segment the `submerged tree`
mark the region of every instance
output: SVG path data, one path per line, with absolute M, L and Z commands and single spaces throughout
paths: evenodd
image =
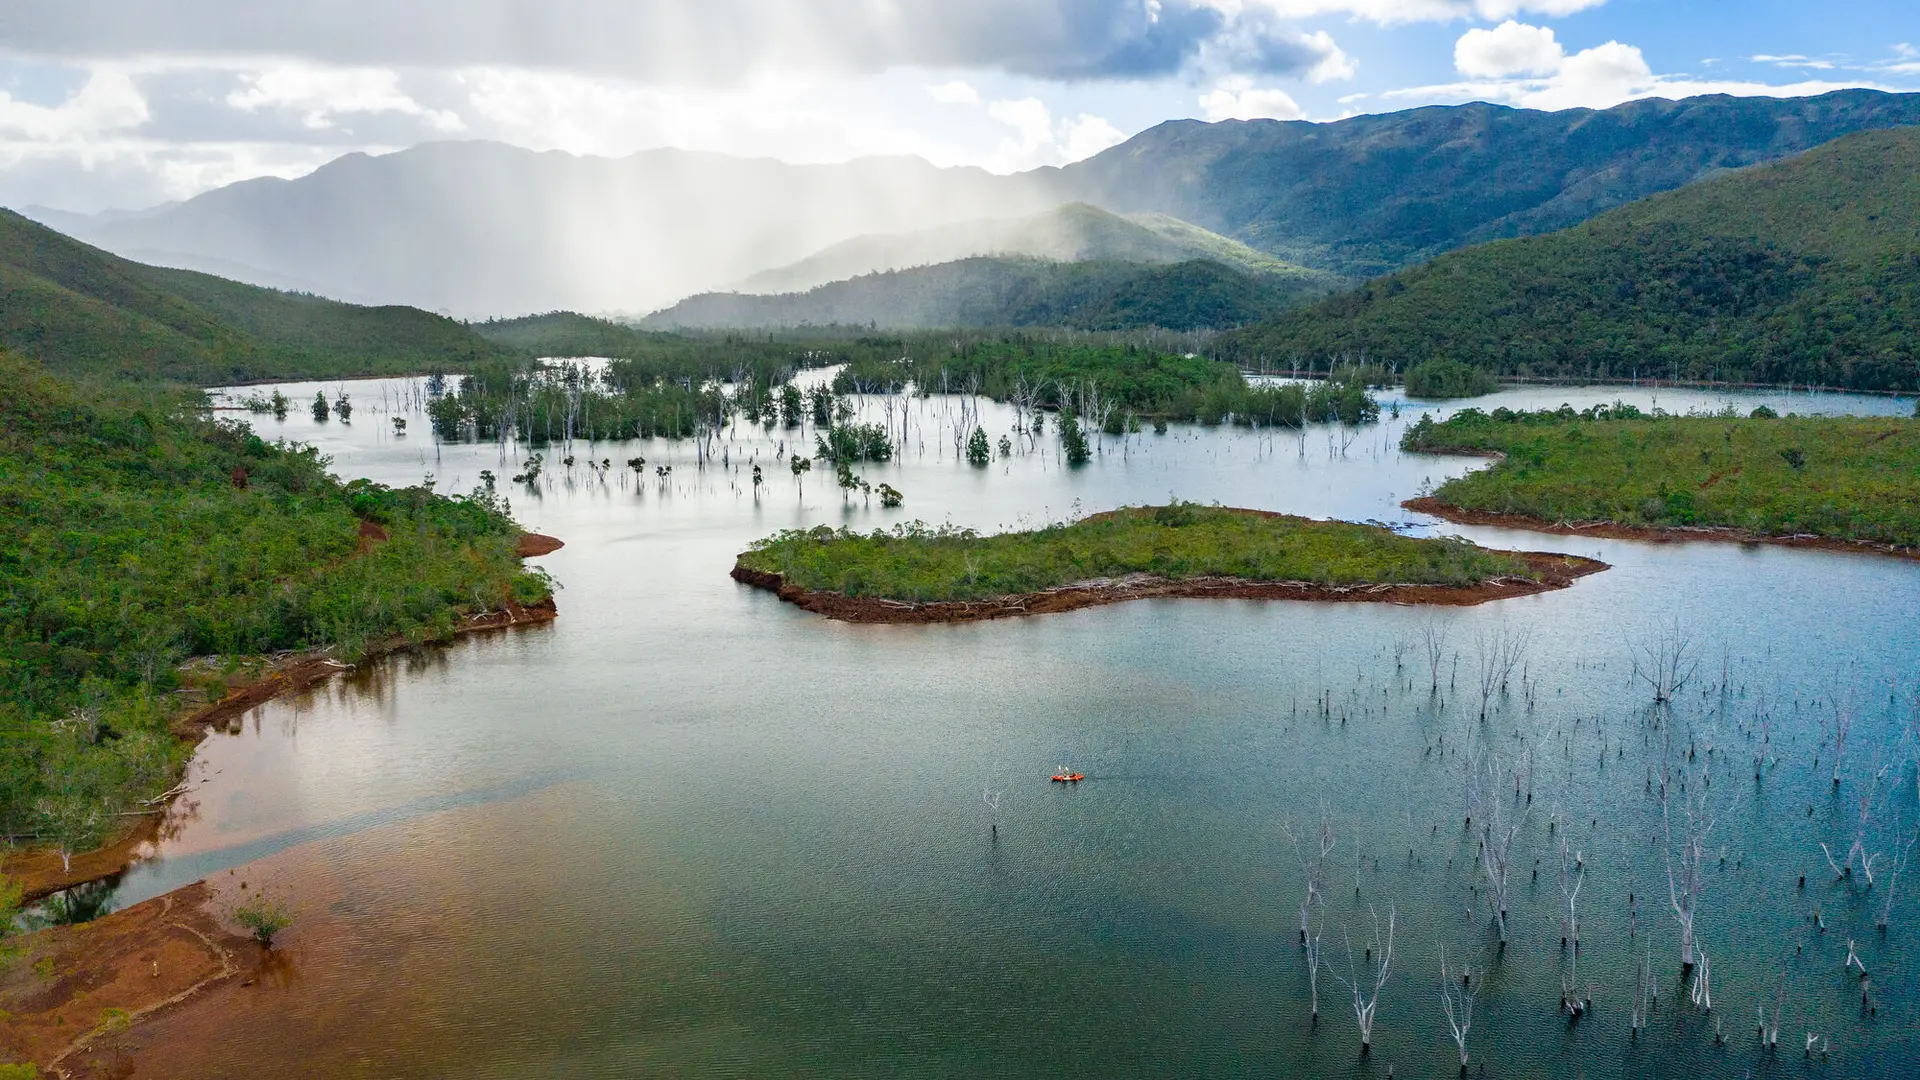
M 317 422 L 326 422 L 329 418 L 330 409 L 323 392 L 317 392 L 311 408 L 312 417 Z
M 1471 972 L 1463 968 L 1460 979 L 1456 982 L 1449 972 L 1444 944 L 1440 949 L 1441 997 L 1445 1018 L 1452 1038 L 1458 1049 L 1461 1076 L 1467 1074 L 1469 1060 L 1468 1037 L 1470 1031 L 1475 997 L 1471 984 Z
M 1332 831 L 1330 811 L 1324 804 L 1321 809 L 1319 830 L 1310 846 L 1303 846 L 1300 838 L 1287 826 L 1283 826 L 1294 846 L 1302 865 L 1306 880 L 1305 892 L 1300 905 L 1300 941 L 1306 945 L 1309 933 L 1309 913 L 1315 905 L 1324 905 L 1323 891 L 1326 859 L 1337 846 L 1337 839 Z
M 978 467 L 984 467 L 991 462 L 992 450 L 987 434 L 982 427 L 976 426 L 968 439 L 966 446 L 966 458 L 969 464 Z
M 1703 766 L 1697 782 L 1679 797 L 1683 807 L 1679 844 L 1675 842 L 1669 796 L 1662 796 L 1662 807 L 1666 868 L 1670 891 L 1670 901 L 1681 930 L 1681 958 L 1683 970 L 1689 970 L 1696 964 L 1695 918 L 1704 888 L 1703 867 L 1706 858 L 1705 841 L 1716 822 L 1707 802 L 1710 788 L 1707 769 Z
M 1379 993 L 1389 977 L 1397 915 L 1391 906 L 1384 939 L 1381 935 L 1377 911 L 1370 908 L 1373 926 L 1373 936 L 1366 950 L 1364 966 L 1356 968 L 1351 949 L 1351 941 L 1343 927 L 1348 963 L 1348 975 L 1341 980 L 1350 991 L 1361 1038 L 1361 1053 L 1364 1058 L 1370 1051 L 1373 1027 L 1376 1018 Z
M 790 470 L 796 481 L 800 498 L 804 500 L 804 474 L 811 471 L 812 465 L 810 459 L 796 454 L 790 458 Z
M 1633 674 L 1653 692 L 1655 704 L 1668 705 L 1698 672 L 1699 652 L 1688 628 L 1676 617 L 1667 624 L 1656 627 L 1632 645 Z
M 1485 632 L 1476 635 L 1476 641 L 1479 671 L 1480 719 L 1485 720 L 1489 712 L 1491 699 L 1496 692 L 1505 693 L 1512 674 L 1526 657 L 1531 633 L 1525 630 L 1515 631 L 1503 623 L 1490 634 Z

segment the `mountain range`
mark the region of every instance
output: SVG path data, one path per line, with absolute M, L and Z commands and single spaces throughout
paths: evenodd
M 1353 279 L 1385 273 L 1478 241 L 1550 233 L 1635 200 L 1732 169 L 1784 158 L 1852 132 L 1920 123 L 1920 96 L 1850 89 L 1818 97 L 1650 99 L 1603 110 L 1527 111 L 1482 104 L 1418 109 L 1324 123 L 1261 121 L 1169 121 L 1075 165 L 999 177 L 976 169 L 940 169 L 915 159 L 864 159 L 837 165 L 798 165 L 664 149 L 613 159 L 533 152 L 490 143 L 437 143 L 382 156 L 349 155 L 297 180 L 258 179 L 222 188 L 149 214 L 65 224 L 82 238 L 121 254 L 365 302 L 402 303 L 473 316 L 562 308 L 641 312 L 799 263 L 791 277 L 759 278 L 752 288 L 797 288 L 836 268 L 889 269 L 901 246 L 859 238 L 1032 214 L 1079 201 L 1122 215 L 1167 215 L 1285 262 Z
M 266 378 L 316 378 L 375 373 L 408 373 L 463 365 L 509 354 L 454 320 L 402 306 L 361 307 L 309 295 L 285 293 L 194 272 L 138 264 L 89 246 L 10 211 L 0 210 L 0 347 L 12 348 L 64 377 L 175 380 L 203 385 Z
M 1153 327 L 1183 331 L 1235 328 L 1275 314 L 1292 303 L 1327 292 L 1327 279 L 1306 272 L 1285 275 L 1253 274 L 1204 258 L 1163 265 L 1111 260 L 1060 261 L 1002 256 L 972 258 L 865 275 L 787 294 L 710 293 L 697 295 L 641 320 L 640 326 L 660 330 L 773 328 L 841 326 L 895 330 L 930 328 L 1062 327 L 1087 330 L 1123 330 Z
M 1468 363 L 1500 374 L 1708 379 L 1905 391 L 1920 389 L 1920 127 L 1850 135 L 1786 161 L 1720 176 L 1627 205 L 1555 234 L 1492 242 L 1448 254 L 1214 342 L 1224 357 L 1255 363 L 1338 357 L 1399 367 L 1436 359 Z
M 1070 203 L 1028 216 L 964 222 L 906 233 L 865 235 L 837 243 L 800 262 L 753 275 L 733 290 L 745 293 L 791 293 L 874 273 L 933 265 L 982 256 L 1009 256 L 1058 262 L 1109 261 L 1154 264 L 1206 259 L 1247 272 L 1333 281 L 1340 279 L 1288 264 L 1233 240 L 1161 213 L 1117 215 L 1085 203 Z

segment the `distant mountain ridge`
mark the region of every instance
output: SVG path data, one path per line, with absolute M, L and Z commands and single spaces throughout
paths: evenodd
M 1429 359 L 1457 360 L 1503 374 L 1676 378 L 1822 385 L 1910 392 L 1920 388 L 1920 127 L 1854 134 L 1786 161 L 1716 177 L 1622 207 L 1573 228 L 1542 236 L 1499 241 L 1458 251 L 1215 341 L 1224 356 L 1249 362 L 1339 357 L 1401 367 Z
M 405 306 L 360 307 L 311 296 L 283 293 L 193 272 L 142 265 L 91 247 L 10 211 L 0 210 L 0 345 L 30 357 L 58 375 L 170 380 L 209 384 L 265 378 L 318 378 L 450 368 L 507 354 L 457 322 Z
M 1330 279 L 1309 274 L 1255 275 L 1205 259 L 1154 265 L 1108 260 L 1065 262 L 1019 257 L 980 257 L 866 275 L 787 294 L 710 293 L 697 295 L 641 320 L 646 329 L 759 329 L 841 325 L 893 330 L 952 328 L 1057 327 L 1091 330 L 1120 330 L 1153 327 L 1176 330 L 1223 329 L 1250 323 L 1327 289 Z
M 864 234 L 909 232 L 978 219 L 1016 217 L 1079 201 L 1119 214 L 1166 214 L 1282 260 L 1348 277 L 1374 276 L 1480 240 L 1545 233 L 1724 170 L 1785 158 L 1851 132 L 1920 123 L 1920 95 L 1851 90 L 1798 99 L 1712 97 L 1640 100 L 1606 110 L 1529 111 L 1479 104 L 1360 116 L 1325 124 L 1267 121 L 1168 121 L 1080 163 L 1008 176 L 934 167 L 916 159 L 866 159 L 838 165 L 798 165 L 671 150 L 649 151 L 619 160 L 527 151 L 490 143 L 436 143 L 378 157 L 350 154 L 298 180 L 260 179 L 218 189 L 157 213 L 81 227 L 81 238 L 116 251 L 191 265 L 245 266 L 277 280 L 309 281 L 328 296 L 367 302 L 399 302 L 471 316 L 547 310 L 643 311 L 794 263 Z
M 1056 262 L 1113 261 L 1153 264 L 1178 263 L 1202 257 L 1247 272 L 1319 276 L 1167 215 L 1146 213 L 1123 217 L 1084 203 L 1070 203 L 1031 215 L 957 223 L 909 233 L 866 235 L 843 241 L 792 265 L 761 272 L 738 284 L 742 293 L 788 293 L 871 274 L 982 257 L 1022 257 Z

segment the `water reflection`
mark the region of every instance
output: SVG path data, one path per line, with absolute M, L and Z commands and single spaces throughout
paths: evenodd
M 233 867 L 285 889 L 303 909 L 286 947 L 298 973 L 273 999 L 234 1000 L 216 1040 L 184 1018 L 147 1036 L 200 1075 L 276 1067 L 403 1076 L 711 1074 L 952 1075 L 1142 1074 L 1453 1075 L 1458 1059 L 1439 1008 L 1439 952 L 1477 972 L 1473 1057 L 1499 1075 L 1906 1074 L 1915 1071 L 1917 900 L 1832 874 L 1819 848 L 1851 845 L 1864 793 L 1880 807 L 1870 846 L 1890 852 L 1894 823 L 1920 821 L 1909 722 L 1920 723 L 1920 567 L 1899 560 L 1755 546 L 1646 544 L 1441 525 L 1399 509 L 1399 501 L 1476 463 L 1399 454 L 1397 436 L 1427 405 L 1353 433 L 1181 429 L 1106 440 L 1089 469 L 1063 470 L 1050 434 L 980 471 L 957 462 L 943 425 L 962 410 L 935 399 L 894 401 L 914 435 L 897 461 L 863 470 L 908 494 L 896 513 L 772 468 L 758 500 L 747 477 L 794 442 L 792 432 L 729 429 L 704 470 L 685 444 L 580 445 L 576 456 L 616 463 L 506 489 L 523 521 L 569 542 L 543 562 L 563 584 L 557 623 L 388 659 L 256 712 L 200 748 L 191 811 L 119 888 L 124 903 Z M 824 622 L 726 578 L 735 552 L 773 529 L 827 523 L 873 528 L 918 518 L 995 529 L 1170 496 L 1463 533 L 1495 547 L 1568 548 L 1615 566 L 1565 591 L 1465 610 L 1168 599 L 980 626 L 858 627 Z M 436 445 L 422 421 L 396 440 L 378 404 L 411 399 L 356 386 L 353 429 L 294 416 L 264 432 L 318 442 L 346 474 L 460 490 L 523 459 L 520 447 Z M 1692 1006 L 1667 879 L 1669 817 L 1710 791 L 1696 931 L 1712 965 L 1713 1011 Z M 1396 954 L 1365 1065 L 1343 975 L 1349 935 L 1361 967 L 1374 910 L 1397 918 Z M 1678 618 L 1698 640 L 1701 674 L 1662 711 L 1634 672 L 1632 645 Z M 1308 876 L 1290 839 L 1326 807 L 1337 837 L 1311 917 L 1326 950 L 1317 1025 L 1297 923 Z M 1788 1026 L 1832 1041 L 1828 1060 L 1760 1053 L 1750 1019 L 1786 974 Z M 1511 826 L 1509 941 L 1498 947 L 1476 805 Z M 1654 390 L 1517 390 L 1473 405 L 1656 404 Z M 1480 721 L 1480 641 L 1525 635 L 1528 647 Z M 1578 961 L 1562 946 L 1561 841 L 1584 862 Z M 1863 687 L 1838 790 L 1831 783 L 1835 677 Z M 1905 411 L 1905 402 L 1800 396 L 1736 399 L 1785 411 Z M 1644 962 L 1660 1003 L 1635 1036 L 1631 1004 Z M 1660 390 L 1660 407 L 1719 409 L 1728 397 Z M 1560 1009 L 1569 981 L 1595 1007 L 1575 1024 Z M 1063 762 L 1088 776 L 1076 790 L 1045 780 Z M 1872 973 L 1867 1014 L 1846 938 Z M 636 456 L 675 467 L 669 477 L 618 468 Z M 996 437 L 1014 417 L 985 402 L 983 422 Z M 1875 927 L 1886 895 L 1897 897 L 1888 931 Z

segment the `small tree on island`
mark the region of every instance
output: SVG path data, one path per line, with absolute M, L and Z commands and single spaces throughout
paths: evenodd
M 971 466 L 984 467 L 989 464 L 992 454 L 992 448 L 987 435 L 982 427 L 976 426 L 968 440 L 966 447 L 966 459 Z
M 252 898 L 232 911 L 233 920 L 247 930 L 263 949 L 271 949 L 275 937 L 292 923 L 292 915 L 284 903 L 261 894 L 255 894 Z
M 1069 466 L 1082 466 L 1090 460 L 1091 453 L 1089 444 L 1076 417 L 1070 413 L 1063 413 L 1058 424 L 1063 452 Z
M 804 499 L 804 474 L 811 471 L 811 459 L 796 454 L 790 458 L 790 470 L 796 481 L 801 499 Z

